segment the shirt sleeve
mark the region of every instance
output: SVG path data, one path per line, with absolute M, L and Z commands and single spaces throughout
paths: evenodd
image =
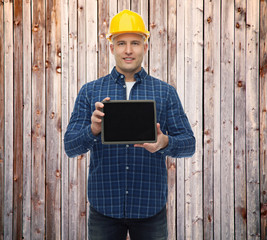
M 88 85 L 86 83 L 81 89 L 76 99 L 73 111 L 68 125 L 67 130 L 64 136 L 64 145 L 66 154 L 70 157 L 74 157 L 85 153 L 89 151 L 93 146 L 95 142 L 100 140 L 100 135 L 96 136 L 93 135 L 91 129 L 91 117 L 92 113 L 91 104 L 88 99 L 89 99 L 87 95 L 88 93 L 87 89 Z
M 175 157 L 173 158 L 191 157 L 195 152 L 195 138 L 189 122 L 181 103 L 178 95 L 175 88 L 171 87 L 168 101 L 167 112 L 167 132 L 169 140 L 168 146 L 165 148 L 160 150 L 159 152 L 166 156 Z

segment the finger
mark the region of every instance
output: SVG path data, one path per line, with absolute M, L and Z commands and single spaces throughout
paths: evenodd
M 110 97 L 106 97 L 106 98 L 101 101 L 103 102 L 111 100 L 110 99 Z
M 93 123 L 101 123 L 102 121 L 102 119 L 95 116 L 92 116 L 92 120 L 91 118 L 92 122 Z
M 100 110 L 96 110 L 93 112 L 93 116 L 99 118 L 101 118 L 106 114 L 104 113 Z
M 161 124 L 157 123 L 157 135 L 161 134 L 160 125 Z
M 104 104 L 101 102 L 96 102 L 95 105 L 95 109 L 100 110 L 104 107 Z
M 106 98 L 102 100 L 102 102 L 97 102 L 95 103 L 95 107 L 97 110 L 101 110 L 104 106 L 103 102 L 108 101 L 110 100 L 110 97 L 106 97 Z
M 134 144 L 134 147 L 140 147 L 144 148 L 144 145 L 142 144 Z

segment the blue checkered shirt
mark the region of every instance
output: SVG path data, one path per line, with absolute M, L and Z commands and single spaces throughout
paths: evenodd
M 132 145 L 102 145 L 100 135 L 94 136 L 91 131 L 91 116 L 95 108 L 95 103 L 103 100 L 104 98 L 109 97 L 113 100 L 126 100 L 126 89 L 124 75 L 121 74 L 114 68 L 110 74 L 95 81 L 89 82 L 82 87 L 77 97 L 72 115 L 64 137 L 65 151 L 69 157 L 74 157 L 90 151 L 90 164 L 88 182 L 88 196 L 90 204 L 99 212 L 107 216 L 115 218 L 145 218 L 150 217 L 158 213 L 165 206 L 167 199 L 167 171 L 165 161 L 167 155 L 176 158 L 193 156 L 195 149 L 195 139 L 189 123 L 182 106 L 175 88 L 166 83 L 151 76 L 143 69 L 135 75 L 136 82 L 131 90 L 130 95 L 131 100 L 156 100 L 157 121 L 160 123 L 161 130 L 164 134 L 168 134 L 169 139 L 169 143 L 167 147 L 155 153 L 151 153 L 144 149 L 135 147 Z

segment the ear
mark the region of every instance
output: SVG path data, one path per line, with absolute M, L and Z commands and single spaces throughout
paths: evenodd
M 110 50 L 113 55 L 114 55 L 114 45 L 112 44 L 110 44 Z
M 144 43 L 144 54 L 146 54 L 148 50 L 148 43 Z

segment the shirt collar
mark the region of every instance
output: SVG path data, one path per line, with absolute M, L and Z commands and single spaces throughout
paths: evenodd
M 111 76 L 116 83 L 123 83 L 123 85 L 125 80 L 125 76 L 117 71 L 116 68 L 117 67 L 114 67 L 111 72 Z M 146 77 L 147 76 L 147 72 L 143 69 L 145 68 L 141 68 L 141 70 L 134 75 L 135 79 L 137 83 L 141 83 Z

